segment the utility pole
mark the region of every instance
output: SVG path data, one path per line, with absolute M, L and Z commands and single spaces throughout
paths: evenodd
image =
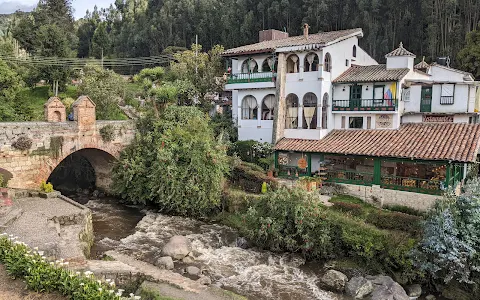
M 101 49 L 101 66 L 103 70 L 104 65 L 103 60 L 104 62 L 103 55 L 103 46 Z

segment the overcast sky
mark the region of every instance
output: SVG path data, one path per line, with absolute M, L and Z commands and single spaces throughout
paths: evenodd
M 31 11 L 35 7 L 39 0 L 0 0 L 0 14 L 7 14 L 15 12 L 17 10 L 27 11 Z M 84 16 L 87 9 L 91 11 L 96 4 L 100 8 L 105 7 L 109 7 L 115 0 L 73 0 L 72 3 L 74 10 L 74 16 L 76 20 Z

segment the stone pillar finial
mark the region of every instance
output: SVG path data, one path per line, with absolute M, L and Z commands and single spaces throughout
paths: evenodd
M 74 119 L 77 123 L 79 128 L 86 130 L 90 128 L 94 128 L 96 121 L 96 106 L 94 102 L 87 96 L 80 96 L 72 105 L 73 109 Z
M 46 103 L 44 104 L 44 108 L 45 120 L 48 122 L 65 122 L 66 120 L 66 110 L 65 106 L 58 97 L 50 97 Z

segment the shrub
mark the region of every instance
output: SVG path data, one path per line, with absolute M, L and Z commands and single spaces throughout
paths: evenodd
M 384 206 L 383 208 L 387 210 L 392 211 L 399 212 L 411 215 L 420 216 L 424 216 L 424 213 L 420 211 L 413 208 L 407 206 L 397 205 L 394 205 L 390 206 Z
M 99 132 L 104 142 L 110 142 L 114 140 L 115 138 L 115 128 L 110 124 L 103 127 L 99 130 Z
M 122 197 L 134 203 L 139 203 L 155 205 L 163 212 L 179 215 L 202 217 L 217 212 L 220 208 L 225 174 L 229 172 L 229 168 L 225 145 L 220 141 L 214 138 L 213 132 L 208 123 L 208 119 L 198 108 L 190 107 L 168 106 L 159 119 L 150 118 L 140 119 L 137 125 L 138 133 L 134 141 L 122 153 L 113 170 L 113 189 Z
M 253 163 L 259 166 L 264 170 L 269 169 L 273 163 L 273 152 L 274 152 L 272 144 L 268 143 L 262 143 L 252 140 L 248 140 L 246 141 L 238 141 L 233 144 L 229 150 L 229 155 L 233 155 L 235 153 L 245 162 Z
M 261 193 L 262 186 L 264 182 L 271 188 L 275 189 L 278 185 L 276 180 L 267 176 L 263 170 L 258 166 L 249 163 L 241 162 L 239 164 L 235 164 L 232 170 L 229 175 L 229 180 L 233 186 L 243 189 L 247 192 L 256 193 Z
M 257 194 L 247 193 L 245 191 L 234 189 L 229 188 L 224 191 L 222 196 L 223 198 L 223 209 L 229 212 L 246 212 L 249 206 L 254 205 L 256 201 L 261 196 Z
M 375 225 L 376 227 L 384 229 L 399 230 L 409 232 L 413 234 L 418 234 L 421 229 L 421 217 L 398 212 L 388 212 L 380 210 L 374 210 L 369 213 L 366 221 L 371 224 Z
M 442 280 L 446 283 L 456 281 L 477 286 L 480 279 L 478 271 L 480 267 L 480 181 L 475 179 L 465 186 L 465 194 L 458 196 L 447 195 L 442 199 L 437 201 L 424 223 L 424 232 L 423 237 L 418 246 L 412 253 L 415 265 L 435 280 Z
M 25 136 L 20 136 L 16 141 L 12 143 L 12 147 L 14 147 L 14 148 L 22 151 L 29 150 L 32 146 L 32 139 L 29 138 Z
M 399 232 L 393 234 L 387 231 L 379 229 L 358 219 L 354 219 L 343 213 L 327 208 L 320 204 L 316 195 L 297 188 L 290 190 L 284 187 L 259 197 L 255 204 L 242 216 L 240 231 L 256 245 L 263 248 L 274 251 L 286 251 L 302 253 L 306 257 L 310 259 L 326 259 L 348 257 L 364 263 L 379 272 L 387 272 L 392 275 L 397 274 L 410 279 L 418 275 L 408 256 L 415 242 L 408 234 Z M 358 204 L 352 204 L 358 209 Z
M 47 183 L 43 181 L 40 186 L 40 190 L 46 193 L 50 193 L 54 191 L 53 189 L 53 185 L 51 183 Z
M 364 213 L 362 206 L 360 204 L 341 202 L 334 202 L 333 208 L 340 211 L 349 213 L 354 216 L 362 216 Z
M 65 268 L 68 263 L 61 261 L 50 262 L 43 256 L 41 251 L 32 251 L 26 244 L 16 241 L 16 237 L 7 237 L 5 233 L 0 238 L 0 262 L 4 264 L 7 272 L 11 277 L 24 279 L 27 285 L 27 287 L 37 292 L 50 292 L 57 291 L 66 296 L 72 299 L 81 300 L 89 300 L 96 299 L 109 300 L 134 299 L 134 297 L 127 298 L 121 297 L 122 290 L 114 291 L 115 283 L 103 283 L 92 278 L 92 273 L 87 271 L 83 275 L 78 272 L 74 273 Z

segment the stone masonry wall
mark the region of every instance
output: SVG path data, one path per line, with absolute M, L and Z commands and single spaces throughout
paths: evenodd
M 384 206 L 400 205 L 410 207 L 422 211 L 426 211 L 431 208 L 434 204 L 441 196 L 422 194 L 396 190 L 384 189 L 379 186 L 365 186 L 345 184 L 339 184 L 346 189 L 346 193 L 359 198 L 370 204 L 383 207 Z
M 118 157 L 121 150 L 133 140 L 135 133 L 134 123 L 127 121 L 97 121 L 94 125 L 86 130 L 78 127 L 77 122 L 60 122 L 56 123 L 42 122 L 22 122 L 0 123 L 0 167 L 3 174 L 11 174 L 12 178 L 8 182 L 8 187 L 19 188 L 29 188 L 38 189 L 40 183 L 47 180 L 50 174 L 61 161 L 69 155 L 81 149 L 98 149 L 104 151 L 113 157 Z M 14 148 L 12 144 L 21 136 L 25 136 L 33 140 L 31 149 L 22 151 Z M 114 126 L 115 138 L 112 142 L 104 142 L 99 132 L 101 128 L 108 125 Z M 99 167 L 92 164 L 95 169 Z

